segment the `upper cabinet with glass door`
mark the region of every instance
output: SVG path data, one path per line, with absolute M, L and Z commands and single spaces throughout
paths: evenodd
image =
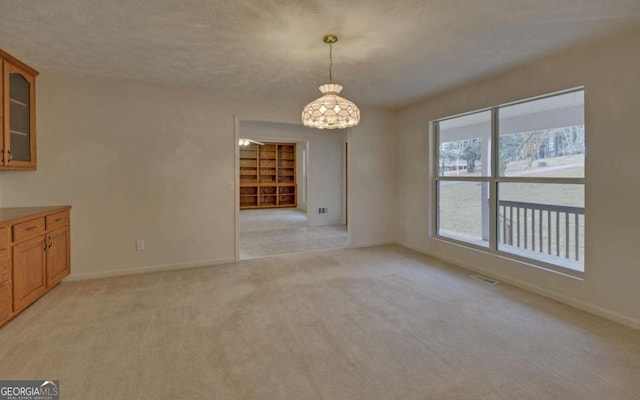
M 2 65 L 2 84 L 0 90 L 0 96 L 2 103 L 0 114 L 2 122 L 0 129 L 2 140 L 0 170 L 36 170 L 36 164 L 35 83 L 35 78 L 38 72 L 0 49 L 0 61 Z

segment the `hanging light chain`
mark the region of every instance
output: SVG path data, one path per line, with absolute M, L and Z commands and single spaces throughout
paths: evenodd
M 332 50 L 332 45 L 337 42 L 338 39 L 336 35 L 332 34 L 328 34 L 323 37 L 323 42 L 329 45 L 329 57 L 330 61 L 329 66 L 329 83 L 333 83 L 332 80 L 332 67 L 333 63 Z
M 329 69 L 329 83 L 332 83 L 332 65 L 333 61 L 332 54 L 332 43 L 329 43 L 329 48 L 330 46 L 329 53 L 330 58 Z

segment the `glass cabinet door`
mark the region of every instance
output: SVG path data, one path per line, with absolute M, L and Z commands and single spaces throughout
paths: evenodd
M 14 169 L 35 169 L 35 120 L 34 109 L 35 99 L 34 76 L 24 71 L 11 63 L 4 62 L 4 90 L 5 102 L 4 143 L 5 147 L 4 164 L 5 168 Z
M 10 161 L 31 161 L 31 99 L 30 90 L 31 84 L 22 74 L 14 72 L 9 74 L 9 108 L 10 157 Z

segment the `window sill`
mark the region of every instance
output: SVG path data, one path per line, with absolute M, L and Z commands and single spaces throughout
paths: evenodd
M 504 260 L 524 266 L 543 270 L 567 277 L 579 280 L 584 281 L 584 268 L 582 265 L 582 270 L 579 270 L 552 264 L 516 254 L 503 251 L 490 249 L 485 245 L 480 245 L 445 236 L 437 235 L 432 235 L 431 239 L 450 245 L 465 249 L 482 253 L 488 255 L 494 256 Z M 518 248 L 520 253 L 529 253 Z M 487 243 L 484 241 L 474 240 L 480 243 Z

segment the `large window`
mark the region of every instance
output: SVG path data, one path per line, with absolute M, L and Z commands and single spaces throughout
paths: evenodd
M 433 125 L 436 152 L 435 163 L 436 222 L 435 233 L 439 237 L 534 263 L 546 267 L 577 272 L 584 272 L 584 239 L 585 229 L 584 186 L 585 135 L 584 116 L 584 90 L 579 89 L 435 121 Z

